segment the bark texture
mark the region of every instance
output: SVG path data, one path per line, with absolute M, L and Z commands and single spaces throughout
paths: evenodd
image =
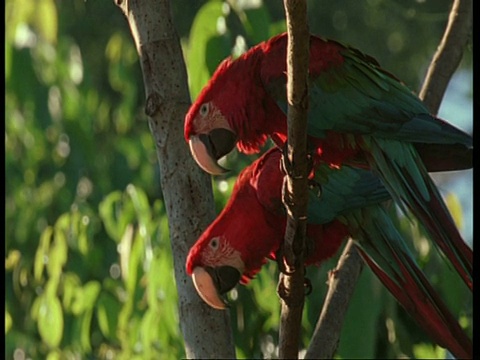
M 307 139 L 306 135 L 308 100 L 309 31 L 307 21 L 307 7 L 306 0 L 285 0 L 284 4 L 286 15 L 288 37 L 287 60 L 288 138 L 287 159 L 283 160 L 288 163 L 284 186 L 284 201 L 287 212 L 287 223 L 284 244 L 284 262 L 288 274 L 281 274 L 279 283 L 278 292 L 281 299 L 281 318 L 279 340 L 279 358 L 298 358 L 300 334 L 305 293 L 304 280 L 304 255 L 307 218 L 308 188 Z
M 472 35 L 473 17 L 473 0 L 454 0 L 451 9 L 448 22 L 443 37 L 431 62 L 421 89 L 419 96 L 434 115 L 437 113 L 449 82 L 453 74 L 458 67 L 463 56 L 464 50 Z
M 363 268 L 364 263 L 357 250 L 353 240 L 349 240 L 338 262 L 336 269 L 329 272 L 329 277 L 328 282 L 329 288 L 328 292 L 309 347 L 304 359 L 332 359 L 337 349 L 344 320 L 348 307 L 350 301 L 355 289 L 356 284 Z
M 116 0 L 126 17 L 141 61 L 146 98 L 145 111 L 149 118 L 149 125 L 155 141 L 160 172 L 160 182 L 167 211 L 176 283 L 178 291 L 180 326 L 184 339 L 187 358 L 235 358 L 235 352 L 228 311 L 219 311 L 211 308 L 200 299 L 194 288 L 190 277 L 186 275 L 185 262 L 189 249 L 209 223 L 214 219 L 215 213 L 210 177 L 199 168 L 192 158 L 183 136 L 184 117 L 190 105 L 186 70 L 178 36 L 172 22 L 170 4 L 169 0 Z

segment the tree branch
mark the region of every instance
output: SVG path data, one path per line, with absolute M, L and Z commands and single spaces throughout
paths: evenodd
M 307 140 L 306 133 L 308 98 L 309 36 L 306 13 L 307 9 L 306 0 L 284 0 L 288 35 L 287 62 L 288 138 L 288 160 L 284 159 L 287 164 L 287 175 L 285 180 L 284 199 L 287 211 L 287 222 L 284 245 L 285 265 L 288 275 L 280 274 L 278 293 L 282 302 L 281 313 L 279 352 L 280 358 L 298 358 L 299 341 L 304 300 L 304 257 L 308 188 Z
M 432 113 L 437 113 L 449 82 L 453 74 L 457 68 L 462 58 L 465 47 L 471 36 L 473 19 L 473 0 L 454 0 L 444 35 L 430 65 L 420 92 L 419 96 Z
M 305 356 L 305 359 L 332 359 L 337 349 L 345 315 L 351 298 L 354 292 L 356 284 L 363 268 L 364 263 L 357 250 L 353 241 L 349 240 L 338 262 L 337 268 L 329 272 L 329 290 L 326 296 L 325 305 L 323 308 L 316 326 L 312 340 Z
M 354 288 L 363 267 L 363 261 L 353 245 L 353 240 L 349 240 L 334 272 L 335 279 L 329 281 L 329 288 L 322 311 L 316 326 L 313 337 L 307 352 L 305 358 L 329 359 L 333 357 L 339 342 L 341 327 L 350 299 L 354 292 Z M 430 65 L 419 97 L 422 99 L 432 113 L 437 113 L 449 81 L 459 64 L 472 30 L 472 0 L 455 0 L 451 10 L 448 23 L 441 43 Z
M 172 22 L 170 4 L 169 0 L 116 0 L 127 19 L 140 57 L 146 94 L 145 112 L 149 117 L 149 125 L 155 141 L 160 171 L 160 181 L 166 206 L 179 302 L 180 327 L 185 341 L 186 357 L 191 358 L 235 358 L 235 352 L 229 317 L 229 313 L 212 309 L 200 299 L 185 271 L 185 262 L 188 251 L 204 229 L 214 218 L 215 214 L 212 189 L 209 176 L 196 165 L 183 138 L 183 129 L 184 117 L 190 105 L 186 70 L 178 37 Z M 216 334 L 211 336 L 205 342 L 205 334 Z

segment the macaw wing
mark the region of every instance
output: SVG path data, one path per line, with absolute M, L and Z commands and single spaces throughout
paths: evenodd
M 472 343 L 459 325 L 457 321 L 443 302 L 418 266 L 401 236 L 393 225 L 389 216 L 383 209 L 377 206 L 350 213 L 346 218 L 348 223 L 357 229 L 354 233 L 354 238 L 361 254 L 365 261 L 376 275 L 398 301 L 417 322 L 438 344 L 452 352 L 458 358 L 472 358 Z
M 473 251 L 463 240 L 436 185 L 430 177 L 423 163 L 419 158 L 416 152 L 410 144 L 398 141 L 391 141 L 379 138 L 368 138 L 365 143 L 370 149 L 371 163 L 382 180 L 394 200 L 407 215 L 411 211 L 428 233 L 435 246 L 442 251 L 456 269 L 462 279 L 470 289 L 473 289 Z
M 377 175 L 368 170 L 347 166 L 343 166 L 339 169 L 330 167 L 324 164 L 319 164 L 315 170 L 315 176 L 310 183 L 308 209 L 308 223 L 324 224 L 334 220 L 337 217 L 355 209 L 361 208 L 386 201 L 392 198 Z
M 310 136 L 324 139 L 328 130 L 344 133 L 375 136 L 417 143 L 438 144 L 461 144 L 468 148 L 473 147 L 471 136 L 449 124 L 431 115 L 419 98 L 406 86 L 390 74 L 380 68 L 377 64 L 355 49 L 345 47 L 341 53 L 344 62 L 333 64 L 316 74 L 313 72 L 316 67 L 315 61 L 324 61 L 324 59 L 312 59 L 310 66 L 308 127 L 307 131 Z M 286 113 L 287 105 L 285 88 L 286 76 L 282 74 L 276 78 L 270 77 L 264 86 L 268 94 L 274 98 L 280 108 Z

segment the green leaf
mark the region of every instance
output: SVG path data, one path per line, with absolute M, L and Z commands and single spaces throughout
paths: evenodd
M 63 299 L 62 301 L 64 309 L 67 311 L 71 311 L 72 304 L 73 304 L 75 299 L 76 293 L 81 286 L 81 281 L 77 274 L 72 272 L 67 272 L 63 274 L 62 278 L 63 292 L 62 290 Z
M 155 353 L 153 351 L 155 348 L 155 344 L 159 343 L 168 343 L 169 338 L 166 329 L 162 326 L 163 331 L 160 332 L 159 329 L 161 328 L 160 324 L 164 325 L 163 324 L 163 319 L 161 319 L 157 311 L 155 311 L 148 309 L 144 316 L 143 315 L 139 329 L 140 330 L 139 334 L 142 341 L 144 350 L 143 355 L 147 358 L 153 358 Z
M 10 250 L 5 260 L 5 270 L 9 272 L 14 270 L 19 265 L 22 255 L 20 251 L 16 250 Z
M 413 346 L 413 351 L 415 358 L 420 359 L 446 359 L 447 354 L 445 349 L 435 345 L 422 343 L 417 345 Z
M 9 334 L 8 333 L 12 326 L 12 318 L 8 310 L 5 310 L 5 334 Z
M 131 246 L 128 259 L 128 272 L 126 273 L 125 284 L 127 290 L 133 297 L 138 286 L 140 278 L 142 275 L 141 269 L 142 262 L 144 255 L 145 246 L 144 237 L 138 234 L 138 231 L 133 231 L 133 239 L 131 243 Z
M 11 43 L 7 42 L 5 44 L 5 78 L 6 82 L 8 82 L 10 78 L 12 66 L 12 63 L 13 51 Z
M 280 320 L 280 299 L 276 296 L 272 297 L 277 282 L 276 263 L 274 262 L 268 262 L 257 275 L 255 281 L 253 281 L 247 286 L 252 289 L 255 300 L 258 305 L 259 310 L 268 314 L 267 320 L 264 325 L 264 329 L 267 330 L 276 326 Z
M 38 320 L 37 324 L 39 333 L 43 341 L 50 347 L 54 348 L 59 346 L 62 338 L 63 333 L 64 321 L 62 309 L 60 301 L 56 296 L 50 296 L 42 295 L 40 298 L 38 308 Z
M 119 191 L 113 191 L 107 195 L 99 205 L 99 214 L 102 220 L 103 220 L 103 224 L 109 236 L 113 239 L 119 242 L 121 238 L 122 232 L 117 226 L 117 222 L 116 218 L 114 214 L 115 208 L 115 204 L 120 201 L 122 197 L 122 193 Z
M 47 269 L 50 277 L 59 278 L 62 273 L 62 269 L 67 261 L 68 253 L 67 237 L 72 234 L 69 234 L 71 222 L 70 214 L 63 214 L 57 221 L 55 225 L 54 234 L 54 239 L 53 243 L 50 247 L 48 258 Z
M 55 350 L 50 352 L 49 352 L 46 358 L 46 360 L 59 360 L 63 357 L 61 357 L 61 352 L 57 350 Z
M 446 201 L 447 206 L 455 222 L 456 226 L 460 229 L 462 229 L 464 225 L 463 222 L 464 214 L 463 216 L 462 206 L 459 200 L 458 196 L 452 193 L 448 193 L 445 199 Z
M 281 20 L 273 23 L 270 26 L 270 32 L 271 36 L 273 36 L 287 31 L 285 21 Z
M 254 44 L 257 44 L 270 38 L 270 30 L 271 18 L 269 13 L 265 6 L 261 6 L 259 7 L 244 9 L 244 12 L 246 16 L 246 20 L 243 22 L 247 33 L 249 37 Z
M 79 252 L 83 255 L 87 255 L 88 254 L 89 246 L 89 236 L 93 235 L 89 232 L 90 217 L 86 215 L 82 215 L 78 220 L 79 224 L 78 222 L 79 227 L 77 237 L 77 244 Z
M 114 191 L 106 196 L 99 206 L 99 210 L 100 216 L 103 221 L 106 230 L 109 236 L 118 243 L 120 243 L 127 227 L 131 222 L 134 217 L 132 212 L 131 203 L 124 201 L 122 192 L 118 191 Z
M 54 0 L 37 0 L 36 7 L 36 12 L 34 17 L 36 26 L 39 33 L 45 40 L 54 45 L 57 41 L 58 21 L 57 15 L 57 11 Z
M 99 325 L 101 331 L 104 336 L 111 340 L 116 340 L 116 333 L 118 321 L 118 316 L 121 307 L 118 301 L 111 295 L 105 292 L 102 292 L 99 297 L 97 306 L 96 307 L 96 312 L 97 318 Z
M 72 304 L 72 312 L 77 315 L 90 310 L 93 308 L 97 299 L 101 289 L 101 284 L 97 281 L 89 281 L 82 287 L 78 289 L 75 293 L 75 298 Z
M 40 282 L 42 277 L 45 266 L 45 262 L 49 255 L 49 248 L 53 233 L 53 229 L 50 225 L 44 229 L 41 235 L 35 256 L 34 265 L 34 277 L 36 281 Z
M 140 227 L 147 227 L 150 221 L 151 217 L 150 207 L 148 199 L 144 191 L 141 189 L 131 184 L 128 184 L 126 191 L 130 197 L 133 203 L 134 208 L 136 212 L 137 217 Z
M 91 322 L 93 314 L 93 309 L 89 309 L 83 313 L 80 318 L 81 323 L 80 336 L 80 343 L 82 347 L 82 349 L 86 352 L 90 352 L 91 350 L 90 334 Z
M 226 3 L 219 1 L 209 1 L 199 10 L 193 22 L 190 33 L 187 57 L 187 69 L 189 77 L 189 82 L 191 97 L 195 98 L 203 87 L 211 77 L 212 72 L 224 58 L 230 55 L 232 46 L 232 39 L 225 26 L 226 20 L 225 18 L 229 11 L 229 7 Z

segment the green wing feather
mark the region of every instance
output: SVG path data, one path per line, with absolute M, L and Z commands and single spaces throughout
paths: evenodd
M 340 65 L 334 66 L 317 76 L 311 78 L 310 85 L 308 131 L 310 135 L 321 138 L 325 136 L 325 130 L 370 135 L 385 138 L 412 142 L 449 144 L 460 143 L 472 147 L 472 138 L 467 134 L 457 129 L 451 125 L 430 115 L 428 110 L 418 97 L 407 87 L 402 83 L 382 70 L 374 64 L 365 62 L 364 57 L 359 57 L 357 52 L 347 49 L 341 53 L 344 57 L 344 62 Z
M 349 224 L 361 254 L 365 261 L 389 290 L 414 319 L 427 331 L 438 344 L 448 349 L 458 358 L 471 358 L 473 347 L 471 340 L 467 337 L 458 323 L 431 285 L 416 263 L 410 251 L 385 210 L 378 205 L 354 211 L 345 216 L 345 222 Z
M 472 147 L 472 140 L 471 136 L 449 124 L 429 114 L 428 110 L 419 98 L 406 86 L 394 77 L 383 70 L 374 62 L 354 49 L 346 47 L 341 53 L 344 59 L 342 63 L 332 65 L 318 74 L 312 74 L 309 83 L 309 95 L 308 134 L 317 138 L 325 138 L 327 130 L 360 135 L 371 135 L 380 137 L 417 143 L 440 144 L 462 144 L 468 147 Z M 285 76 L 269 82 L 265 87 L 270 96 L 274 98 L 278 106 L 287 114 L 287 104 L 285 90 Z
M 331 168 L 323 163 L 315 167 L 315 178 L 310 181 L 309 199 L 307 215 L 310 223 L 322 224 L 330 222 L 339 216 L 354 209 L 365 207 L 373 204 L 377 204 L 392 198 L 377 175 L 370 171 L 358 168 L 347 166 L 343 166 L 339 169 Z
M 383 139 L 369 138 L 367 142 L 371 156 L 370 163 L 376 170 L 394 200 L 407 215 L 411 211 L 429 234 L 436 248 L 441 250 L 448 258 L 469 288 L 473 290 L 473 252 L 463 240 L 434 182 L 428 174 L 424 165 L 412 145 L 398 141 L 390 141 Z

